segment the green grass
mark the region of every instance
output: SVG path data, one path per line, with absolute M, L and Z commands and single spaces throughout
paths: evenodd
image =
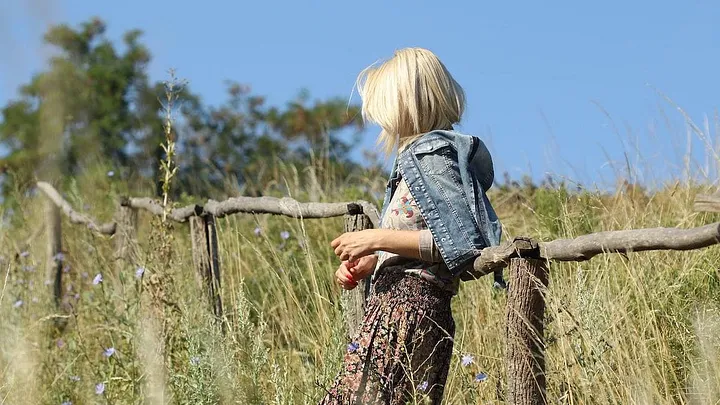
M 0 230 L 0 250 L 3 285 L 0 308 L 0 402 L 10 404 L 110 403 L 275 404 L 316 403 L 336 374 L 347 343 L 339 303 L 340 292 L 331 277 L 338 264 L 328 244 L 342 229 L 342 219 L 300 220 L 268 216 L 235 215 L 218 220 L 224 303 L 229 332 L 223 336 L 215 325 L 193 267 L 188 224 L 176 224 L 167 232 L 146 214 L 140 214 L 139 247 L 134 263 L 116 264 L 112 238 L 98 236 L 63 219 L 63 247 L 65 252 L 67 300 L 73 310 L 67 313 L 55 309 L 44 268 L 48 262 L 43 231 L 43 198 L 24 197 L 10 224 Z M 586 404 L 709 404 L 720 400 L 720 274 L 720 251 L 713 247 L 691 252 L 655 252 L 600 256 L 583 263 L 552 263 L 548 296 L 547 366 L 549 403 Z M 553 189 L 520 187 L 494 191 L 490 196 L 504 224 L 506 238 L 525 235 L 546 239 L 571 237 L 594 231 L 663 226 L 693 227 L 717 220 L 717 215 L 692 213 L 692 200 L 700 187 L 675 185 L 650 193 L 626 187 L 609 194 Z M 455 351 L 445 396 L 447 404 L 500 403 L 506 385 L 503 361 L 505 294 L 492 289 L 489 278 L 464 284 L 452 304 L 457 325 Z M 118 197 L 131 187 L 99 170 L 76 181 L 65 191 L 73 206 L 103 220 L 110 220 Z M 357 177 L 316 187 L 313 194 L 322 201 L 344 201 L 361 197 L 369 200 L 380 191 L 383 179 Z M 267 193 L 310 199 L 299 179 L 312 174 L 289 169 Z M 160 292 L 179 307 L 178 313 L 154 304 L 153 294 Z M 476 363 L 464 368 L 459 362 L 462 354 L 473 354 Z M 473 383 L 473 375 L 481 370 L 490 376 L 484 383 Z M 56 331 L 57 316 L 67 316 L 64 332 Z M 141 282 L 134 276 L 138 266 L 147 269 Z M 96 383 L 105 383 L 104 394 L 95 395 Z M 91 284 L 97 273 L 104 275 L 101 285 Z M 290 231 L 291 238 L 282 242 L 280 231 Z M 111 346 L 117 351 L 108 358 L 102 353 Z M 149 285 L 154 275 L 162 280 L 160 286 Z M 343 184 L 364 185 L 363 191 Z

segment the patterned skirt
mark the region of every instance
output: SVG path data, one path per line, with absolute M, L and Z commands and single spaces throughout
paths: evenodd
M 349 344 L 344 359 L 343 367 L 335 381 L 319 404 L 405 404 L 414 398 L 423 403 L 441 404 L 452 354 L 455 326 L 450 305 L 452 294 L 418 277 L 404 273 L 399 269 L 382 273 L 375 281 L 367 303 L 365 317 L 358 333 Z

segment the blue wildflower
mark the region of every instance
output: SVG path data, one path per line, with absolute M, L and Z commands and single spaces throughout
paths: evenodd
M 111 170 L 107 172 L 107 176 L 109 177 L 113 177 L 115 173 L 115 172 Z
M 290 238 L 290 233 L 287 231 L 283 231 L 280 233 L 280 237 L 284 240 L 286 240 Z
M 349 353 L 354 353 L 359 349 L 360 345 L 356 342 L 350 342 L 352 343 L 348 344 L 347 349 Z
M 475 382 L 483 382 L 487 380 L 488 379 L 488 375 L 482 372 L 481 372 L 477 374 L 474 379 Z
M 138 267 L 135 272 L 135 277 L 138 278 L 138 279 L 142 277 L 145 271 L 146 270 L 142 267 Z
M 114 347 L 111 347 L 104 350 L 103 355 L 107 358 L 108 358 L 114 355 L 116 351 Z
M 256 227 L 254 230 L 254 233 L 256 236 L 260 236 L 261 235 L 262 231 L 260 227 Z
M 70 269 L 70 265 L 68 264 L 66 264 L 62 269 L 63 273 L 68 273 Z
M 53 256 L 52 260 L 58 262 L 63 262 L 65 259 L 65 257 L 63 253 L 62 252 L 58 252 L 55 256 Z
M 14 308 L 18 308 L 22 306 L 23 305 L 23 301 L 19 299 L 18 299 L 13 305 Z
M 474 356 L 473 356 L 469 354 L 466 354 L 462 356 L 461 364 L 466 367 L 470 365 L 474 362 Z
M 102 382 L 101 382 L 95 385 L 95 392 L 97 395 L 101 395 L 104 393 L 105 389 L 105 384 Z
M 92 285 L 97 285 L 101 283 L 103 281 L 103 277 L 101 273 L 98 273 L 94 278 L 92 282 L 94 284 Z
M 24 251 L 20 253 L 20 257 L 24 258 L 29 256 L 31 254 L 27 251 Z
M 70 401 L 65 401 L 60 404 L 62 405 L 72 405 L 72 402 Z
M 427 381 L 423 381 L 418 387 L 419 390 L 423 392 L 425 392 L 427 390 L 428 386 L 428 382 Z

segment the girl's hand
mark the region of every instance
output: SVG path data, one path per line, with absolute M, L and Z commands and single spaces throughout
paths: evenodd
M 377 250 L 379 245 L 379 241 L 382 230 L 372 229 L 352 232 L 347 232 L 341 235 L 331 242 L 331 245 L 334 249 L 335 254 L 343 261 L 356 262 L 361 258 L 370 254 Z
M 357 283 L 350 272 L 347 267 L 348 262 L 344 261 L 339 267 L 335 274 L 336 281 L 343 289 L 347 290 L 351 290 L 357 287 Z
M 372 274 L 377 264 L 378 256 L 373 254 L 374 255 L 365 256 L 361 258 L 356 262 L 345 262 L 346 267 L 349 271 L 352 276 L 354 281 L 362 280 L 366 278 Z

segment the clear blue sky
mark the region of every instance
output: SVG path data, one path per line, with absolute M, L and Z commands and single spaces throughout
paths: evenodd
M 109 23 L 109 37 L 119 39 L 123 31 L 137 27 L 145 31 L 144 40 L 154 55 L 150 70 L 153 79 L 164 79 L 167 68 L 174 67 L 209 104 L 220 104 L 225 98 L 223 80 L 231 79 L 250 84 L 258 94 L 267 95 L 270 103 L 281 103 L 295 96 L 300 88 L 308 88 L 314 98 L 349 96 L 357 72 L 375 60 L 390 56 L 394 49 L 409 46 L 427 47 L 437 53 L 468 93 L 468 108 L 461 130 L 482 137 L 493 151 L 498 172 L 508 171 L 514 178 L 529 173 L 538 178 L 549 172 L 587 183 L 612 184 L 618 170 L 623 173 L 626 159 L 639 169 L 640 180 L 653 183 L 681 176 L 688 135 L 682 115 L 655 92 L 660 90 L 683 108 L 702 129 L 707 115 L 712 136 L 717 137 L 715 116 L 720 95 L 720 3 L 716 0 L 670 0 L 521 2 L 368 0 L 362 1 L 157 1 L 5 0 L 0 3 L 0 46 L 4 60 L 0 61 L 0 105 L 15 95 L 16 88 L 42 67 L 48 51 L 41 46 L 41 35 L 49 22 L 75 24 L 97 15 Z M 693 134 L 693 159 L 703 167 L 706 163 L 703 142 Z M 373 147 L 375 130 L 368 131 L 364 146 Z M 693 174 L 698 175 L 701 166 L 693 166 Z

